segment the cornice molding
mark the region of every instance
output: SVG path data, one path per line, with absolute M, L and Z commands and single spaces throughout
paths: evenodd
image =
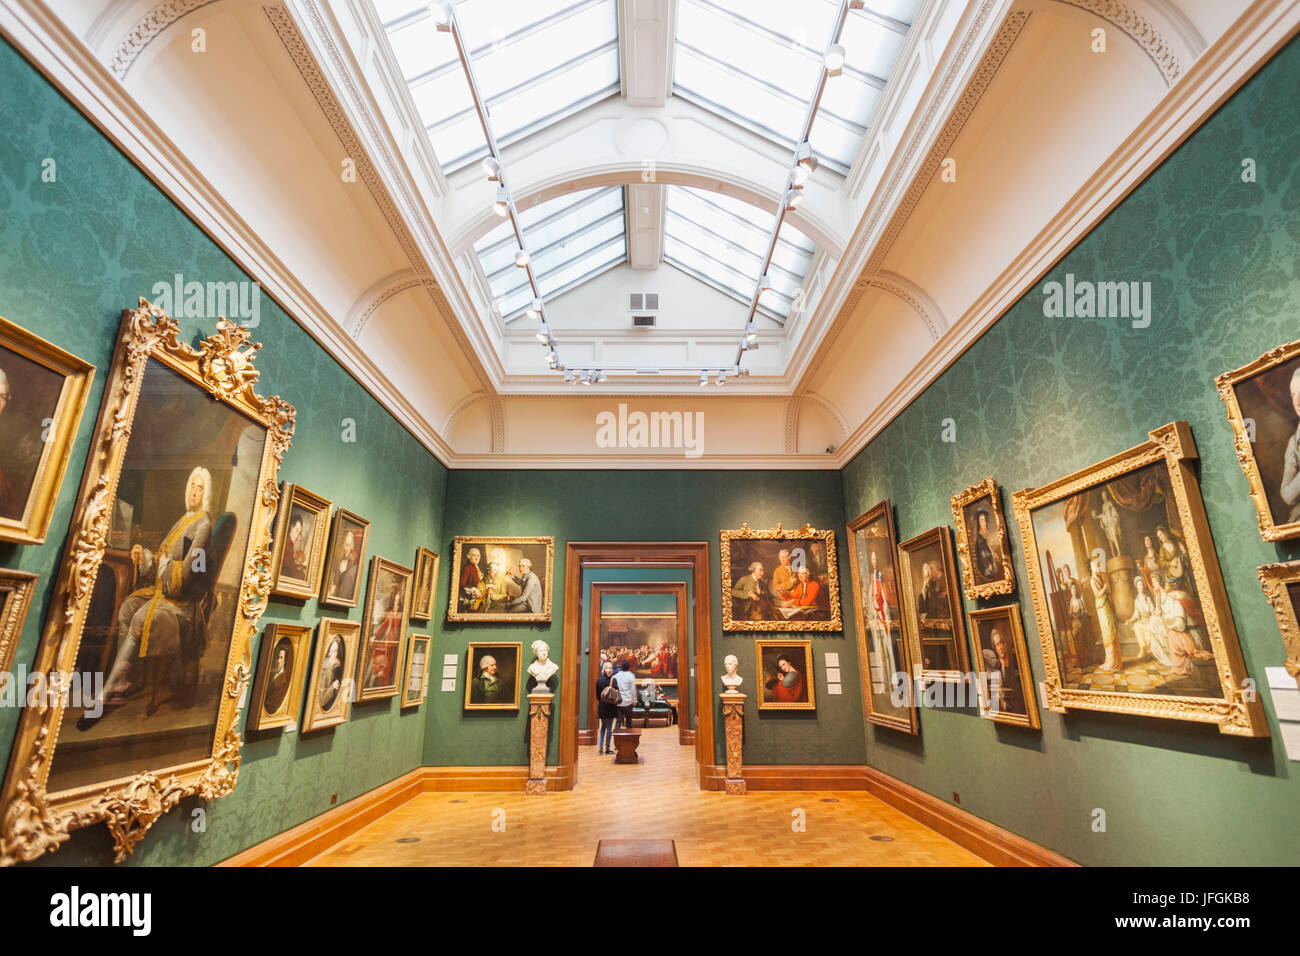
M 383 304 L 393 297 L 409 289 L 422 287 L 436 290 L 437 282 L 430 276 L 417 274 L 408 270 L 393 276 L 386 277 L 366 292 L 350 310 L 347 328 L 350 335 L 355 339 L 359 339 L 368 321 Z
M 481 401 L 489 402 L 490 440 L 490 451 L 492 455 L 502 454 L 505 449 L 505 427 L 504 404 L 499 396 L 485 392 L 475 392 L 462 398 L 445 417 L 440 428 L 442 434 L 449 435 L 454 419 L 466 409 Z
M 948 323 L 940 308 L 919 286 L 902 276 L 888 271 L 881 271 L 873 279 L 872 286 L 887 292 L 904 302 L 911 308 L 926 327 L 933 341 L 937 343 L 948 327 Z
M 509 469 L 532 470 L 764 470 L 778 471 L 837 470 L 841 467 L 833 454 L 781 454 L 751 455 L 727 454 L 689 458 L 679 452 L 674 455 L 610 452 L 602 453 L 527 455 L 523 454 L 463 454 L 456 457 L 453 468 L 467 470 L 502 470 Z
M 198 9 L 216 3 L 220 0 L 166 0 L 151 9 L 135 23 L 118 44 L 108 66 L 120 80 L 124 80 L 135 61 L 147 46 L 170 26 L 181 18 Z
M 1300 29 L 1300 7 L 1289 0 L 1260 0 L 1211 45 L 1148 115 L 966 312 L 954 322 L 951 330 L 853 432 L 835 457 L 844 467 L 926 388 L 1180 145 Z

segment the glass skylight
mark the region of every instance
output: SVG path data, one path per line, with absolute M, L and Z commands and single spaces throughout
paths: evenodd
M 839 5 L 829 0 L 806 0 L 796 5 L 783 0 L 679 0 L 675 46 L 674 92 L 791 150 L 795 149 Z M 867 9 L 850 12 L 839 40 L 847 53 L 843 74 L 829 79 L 810 136 L 811 148 L 834 168 L 845 173 L 852 163 L 898 57 L 920 0 L 868 0 Z
M 575 192 L 517 211 L 541 294 L 547 301 L 627 260 L 623 186 L 610 186 Z M 519 247 L 510 222 L 504 221 L 475 244 L 475 250 L 502 318 L 508 322 L 524 313 L 534 297 L 524 269 L 515 266 L 515 255 Z
M 490 110 L 493 132 L 502 147 L 620 91 L 617 1 L 613 0 L 456 0 L 454 9 L 484 102 Z M 438 160 L 449 173 L 487 155 L 487 145 L 451 34 L 438 32 L 425 0 L 373 0 Z
M 726 195 L 687 187 L 667 186 L 663 260 L 748 306 L 757 286 L 775 215 Z M 789 314 L 816 250 L 814 242 L 788 223 L 783 223 L 768 274 L 773 287 L 760 298 L 759 311 L 783 323 Z

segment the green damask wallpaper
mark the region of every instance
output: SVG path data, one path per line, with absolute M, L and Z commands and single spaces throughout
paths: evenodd
M 36 652 L 46 600 L 57 570 L 122 310 L 177 273 L 201 282 L 249 279 L 231 260 L 8 45 L 0 45 L 0 127 L 6 131 L 0 142 L 0 314 L 98 366 L 94 385 L 46 544 L 35 548 L 0 543 L 0 564 L 39 573 L 39 596 L 26 624 L 14 666 L 29 666 Z M 256 359 L 262 394 L 280 394 L 298 408 L 296 436 L 281 471 L 282 479 L 299 483 L 372 521 L 371 551 L 411 566 L 418 545 L 438 548 L 447 471 L 265 294 L 254 338 L 265 346 Z M 306 737 L 278 731 L 255 735 L 245 743 L 239 783 L 233 794 L 209 804 L 188 801 L 157 824 L 131 860 L 148 864 L 210 864 L 329 809 L 332 795 L 341 804 L 419 765 L 425 720 L 415 709 L 401 714 L 395 699 L 355 706 L 347 724 Z M 111 862 L 110 842 L 102 826 L 81 831 L 46 862 L 63 865 Z M 314 623 L 321 614 L 316 602 L 274 598 L 262 622 Z M 6 761 L 20 714 L 15 708 L 0 709 L 0 764 Z M 190 341 L 213 331 L 216 316 L 180 322 Z M 206 808 L 205 831 L 195 832 L 192 810 Z M 55 160 L 56 181 L 42 181 L 44 159 Z M 438 617 L 418 631 L 437 632 Z M 360 620 L 361 607 L 346 615 Z
M 452 537 L 459 534 L 556 535 L 554 615 L 550 626 L 442 625 L 435 641 L 435 661 L 445 653 L 458 653 L 462 687 L 466 645 L 473 640 L 519 640 L 527 647 L 538 635 L 547 640 L 558 660 L 563 628 L 563 560 L 566 541 L 707 541 L 709 546 L 713 673 L 715 683 L 726 654 L 736 653 L 749 691 L 754 680 L 754 635 L 721 631 L 719 531 L 746 523 L 755 528 L 813 526 L 834 529 L 839 547 L 841 592 L 851 591 L 843 545 L 844 521 L 839 474 L 832 471 L 452 471 L 448 478 L 443 548 L 450 555 Z M 817 712 L 746 710 L 745 760 L 755 764 L 861 764 L 863 736 L 853 611 L 845 605 L 843 633 L 788 634 L 793 638 L 811 637 L 816 656 Z M 526 713 L 497 715 L 463 712 L 460 695 L 432 693 L 424 755 L 427 765 L 526 765 L 525 737 Z M 841 653 L 844 694 L 825 695 L 821 655 L 828 650 Z M 445 619 L 451 571 L 448 561 L 442 572 L 438 601 Z M 556 756 L 558 721 L 552 722 L 551 763 Z M 724 743 L 719 732 L 714 743 L 719 763 L 724 761 Z
M 919 739 L 872 726 L 867 731 L 867 763 L 949 801 L 957 791 L 963 808 L 1086 864 L 1293 864 L 1300 854 L 1300 828 L 1293 825 L 1300 798 L 1300 772 L 1284 755 L 1263 669 L 1284 659 L 1276 622 L 1256 580 L 1256 566 L 1300 555 L 1300 547 L 1264 544 L 1213 378 L 1300 334 L 1300 99 L 1300 45 L 1291 43 L 1041 280 L 1150 281 L 1155 306 L 1149 328 L 1134 328 L 1128 319 L 1044 318 L 1042 284 L 1034 288 L 855 458 L 843 473 L 846 520 L 888 497 L 895 507 L 900 540 L 938 524 L 952 524 L 949 496 L 991 474 L 1002 486 L 1011 530 L 1019 599 L 1036 682 L 1043 677 L 1041 652 L 1010 497 L 1012 491 L 1044 484 L 1143 441 L 1151 428 L 1179 418 L 1190 422 L 1201 457 L 1202 491 L 1248 670 L 1260 686 L 1273 737 L 1262 741 L 1224 737 L 1211 727 L 1117 715 L 1044 713 L 1042 734 L 982 721 L 974 711 L 923 710 Z M 1256 161 L 1258 182 L 1240 179 L 1246 157 Z M 946 418 L 955 423 L 955 442 L 941 440 Z M 1105 832 L 1094 831 L 1097 810 L 1105 811 Z

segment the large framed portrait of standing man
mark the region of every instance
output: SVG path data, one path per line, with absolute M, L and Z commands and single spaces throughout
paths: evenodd
M 95 371 L 94 367 L 0 317 L 0 450 L 0 540 L 35 545 L 44 542 Z
M 0 864 L 35 858 L 58 847 L 75 828 L 102 821 L 111 829 L 118 861 L 128 856 L 156 819 L 187 796 L 220 797 L 234 789 L 242 744 L 235 728 L 239 701 L 249 673 L 249 645 L 271 588 L 271 528 L 277 501 L 277 472 L 293 435 L 295 411 L 285 400 L 259 396 L 250 331 L 222 319 L 196 350 L 181 341 L 178 323 L 142 298 L 138 309 L 125 313 L 67 542 L 33 669 L 47 675 L 104 674 L 102 686 L 24 710 L 6 776 L 0 818 Z
M 395 696 L 399 691 L 410 601 L 412 570 L 376 555 L 372 559 L 368 585 L 356 680 L 358 702 Z
M 903 542 L 899 547 L 900 573 L 903 585 L 903 608 L 911 634 L 911 654 L 914 672 L 923 681 L 961 682 L 969 671 L 963 609 L 947 526 L 939 526 Z
M 723 629 L 727 631 L 841 631 L 842 627 L 834 531 L 818 530 L 807 525 L 796 531 L 784 531 L 781 525 L 769 530 L 754 530 L 743 524 L 740 530 L 721 530 L 721 560 Z
M 1045 696 L 1049 709 L 1059 713 L 1081 709 L 1214 723 L 1221 733 L 1256 737 L 1269 736 L 1262 708 L 1247 677 L 1195 472 L 1197 451 L 1188 423 L 1179 421 L 1154 429 L 1144 443 L 1045 486 L 1014 493 L 1013 503 L 1023 542 L 1045 670 Z
M 892 507 L 886 499 L 858 517 L 848 525 L 849 549 L 860 660 L 867 664 L 862 668 L 863 692 L 867 707 L 867 721 L 913 734 L 919 731 L 916 709 L 912 704 L 910 649 L 899 601 L 899 585 L 896 567 L 896 543 Z
M 1246 366 L 1218 376 L 1216 384 L 1234 432 L 1236 453 L 1249 485 L 1251 497 L 1257 509 L 1261 534 L 1266 541 L 1277 541 L 1300 536 L 1300 339 L 1272 350 Z

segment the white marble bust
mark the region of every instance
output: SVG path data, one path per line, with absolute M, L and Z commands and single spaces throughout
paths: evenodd
M 721 676 L 721 680 L 724 684 L 729 692 L 738 692 L 739 687 L 743 682 L 743 678 L 737 673 L 738 667 L 738 658 L 734 655 L 729 654 L 724 659 L 725 673 Z
M 535 678 L 539 689 L 544 686 L 550 690 L 550 680 L 558 670 L 558 665 L 549 659 L 549 648 L 546 642 L 539 639 L 533 642 L 530 648 L 536 659 L 528 668 L 528 673 Z

